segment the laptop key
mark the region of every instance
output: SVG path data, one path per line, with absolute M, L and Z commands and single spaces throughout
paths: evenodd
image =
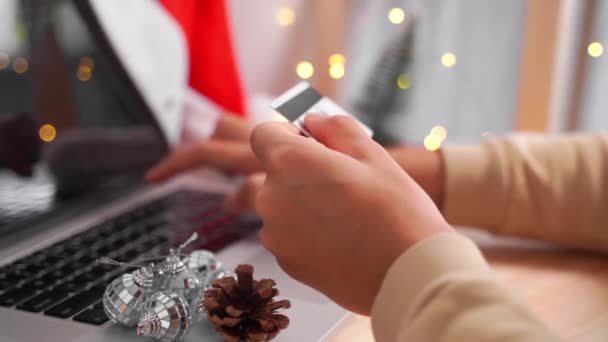
M 114 233 L 113 231 L 109 230 L 103 230 L 99 232 L 99 236 L 102 238 L 106 238 L 111 237 Z
M 78 261 L 80 264 L 87 265 L 95 261 L 95 258 L 91 256 L 90 255 L 89 251 L 86 252 L 88 253 L 84 255 L 80 257 L 79 257 Z
M 79 246 L 66 246 L 63 251 L 61 255 L 64 256 L 72 256 L 81 250 L 81 247 Z
M 122 238 L 118 238 L 110 242 L 105 245 L 110 251 L 114 251 L 119 249 L 126 245 L 129 241 L 126 239 Z
M 30 277 L 25 273 L 18 270 L 15 270 L 8 273 L 0 274 L 0 280 L 2 280 L 14 283 L 18 283 Z
M 88 257 L 82 259 L 80 258 L 76 260 L 70 262 L 61 267 L 62 272 L 69 274 L 79 271 L 85 268 L 92 263 L 92 258 Z
M 70 275 L 73 272 L 70 270 L 65 270 L 62 268 L 60 268 L 45 274 L 40 278 L 43 279 L 49 283 L 53 283 L 66 277 Z
M 61 262 L 65 263 L 73 259 L 76 253 L 76 251 L 65 251 L 55 255 L 59 260 L 58 263 Z
M 145 233 L 152 233 L 159 229 L 162 226 L 163 222 L 156 221 L 147 224 L 142 227 L 144 228 L 142 228 Z
M 60 291 L 63 291 L 71 293 L 77 292 L 83 289 L 84 288 L 83 284 L 72 281 L 68 281 L 60 284 L 54 288 Z
M 140 254 L 138 250 L 134 248 L 131 248 L 125 251 L 124 251 L 119 255 L 115 257 L 116 260 L 120 262 L 127 262 L 132 260 Z
M 73 279 L 73 282 L 81 284 L 85 284 L 93 282 L 103 277 L 107 272 L 105 269 L 99 266 L 96 266 L 90 270 L 79 275 Z
M 157 245 L 156 241 L 150 240 L 146 240 L 141 246 L 144 250 L 148 250 L 156 246 Z
M 118 219 L 114 220 L 116 226 L 120 228 L 118 229 L 121 230 L 130 225 L 134 220 L 134 218 L 129 216 L 128 214 L 117 218 Z
M 47 315 L 62 318 L 67 318 L 72 316 L 100 299 L 103 293 L 104 288 L 92 288 L 92 289 L 82 292 L 52 307 L 44 312 Z
M 103 246 L 99 246 L 98 250 L 97 248 L 95 252 L 95 253 L 100 256 L 105 256 L 111 253 L 112 251 L 113 250 L 109 247 L 104 245 Z
M 87 323 L 95 325 L 100 325 L 108 321 L 109 319 L 104 311 L 99 309 L 87 309 L 73 318 L 74 321 L 78 321 L 80 322 Z
M 14 279 L 14 277 L 7 271 L 4 273 L 0 273 L 0 281 L 14 282 L 20 280 L 18 279 Z
M 9 291 L 0 296 L 0 306 L 11 307 L 28 298 L 36 294 L 36 289 L 32 287 L 28 286 L 22 286 Z
M 32 280 L 27 283 L 28 285 L 33 287 L 37 289 L 43 289 L 49 286 L 50 285 L 49 282 L 45 281 L 46 280 L 39 278 L 37 278 Z
M 48 260 L 49 259 L 44 259 L 40 261 L 36 264 L 38 265 L 44 269 L 47 270 L 54 267 L 58 264 L 58 261 Z
M 167 237 L 162 235 L 159 235 L 152 238 L 150 239 L 156 243 L 156 245 L 166 245 L 169 241 Z
M 148 247 L 146 247 L 145 241 L 138 241 L 134 246 L 133 244 L 133 249 L 135 249 L 141 255 L 145 254 L 150 251 Z M 153 244 L 152 246 L 149 247 L 153 247 Z
M 133 241 L 137 240 L 142 236 L 140 232 L 138 231 L 129 231 L 125 236 L 128 240 Z
M 30 274 L 37 274 L 46 269 L 37 264 L 31 264 L 29 265 L 28 265 L 22 270 Z
M 96 235 L 90 235 L 92 236 L 88 236 L 84 238 L 83 237 L 82 243 L 87 246 L 89 246 L 95 243 L 100 240 L 102 240 Z
M 0 291 L 4 291 L 14 286 L 15 284 L 13 282 L 2 280 L 0 280 Z
M 59 302 L 63 300 L 67 297 L 67 292 L 58 290 L 52 290 L 41 293 L 18 305 L 16 309 L 33 312 L 40 312 Z
M 53 256 L 53 257 L 58 254 L 61 254 L 63 251 L 63 246 L 56 244 L 45 250 L 45 254 L 48 256 Z
M 62 259 L 58 257 L 53 254 L 49 254 L 43 261 L 49 264 L 56 264 L 62 261 Z

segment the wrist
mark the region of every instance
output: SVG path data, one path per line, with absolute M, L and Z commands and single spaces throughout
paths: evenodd
M 440 209 L 443 205 L 445 194 L 445 177 L 444 162 L 440 151 L 429 151 L 423 148 L 399 146 L 387 149 L 389 153 L 393 158 L 406 173 L 416 181 L 431 198 Z
M 375 250 L 375 254 L 370 253 L 375 261 L 373 269 L 370 272 L 368 278 L 372 285 L 369 291 L 369 305 L 366 310 L 358 313 L 366 315 L 370 315 L 374 300 L 377 296 L 386 277 L 392 265 L 410 250 L 428 240 L 433 240 L 437 235 L 452 234 L 457 234 L 453 228 L 449 225 L 437 211 L 433 208 L 434 214 L 431 212 L 424 216 L 428 219 L 420 220 L 414 218 L 406 223 L 395 225 L 396 229 L 391 233 L 386 234 L 391 237 L 382 242 L 383 248 Z

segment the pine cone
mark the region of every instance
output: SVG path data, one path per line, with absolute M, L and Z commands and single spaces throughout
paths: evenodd
M 224 337 L 226 341 L 233 342 L 243 341 L 252 342 L 269 341 L 278 335 L 281 330 L 287 328 L 289 321 L 288 317 L 275 311 L 281 308 L 289 309 L 291 305 L 288 300 L 275 301 L 274 297 L 279 294 L 279 290 L 273 287 L 277 284 L 272 279 L 253 280 L 254 267 L 250 265 L 240 265 L 234 270 L 238 277 L 225 277 L 212 282 L 212 288 L 205 291 L 202 303 L 208 314 L 208 319 Z

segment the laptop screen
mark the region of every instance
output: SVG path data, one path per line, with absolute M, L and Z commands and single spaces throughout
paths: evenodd
M 143 172 L 161 158 L 167 152 L 167 146 L 149 110 L 133 86 L 100 30 L 86 2 L 62 0 L 45 1 L 33 0 L 9 0 L 0 2 L 0 233 L 55 213 L 65 207 L 84 202 L 88 198 L 102 199 L 101 195 L 140 184 Z

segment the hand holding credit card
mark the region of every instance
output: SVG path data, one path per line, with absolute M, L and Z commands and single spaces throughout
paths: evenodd
M 280 96 L 271 103 L 271 107 L 281 114 L 295 126 L 305 135 L 311 137 L 304 124 L 305 113 L 315 113 L 323 116 L 346 115 L 350 116 L 346 111 L 329 98 L 322 95 L 318 92 L 307 82 L 300 82 Z M 368 127 L 355 118 L 355 119 L 371 138 L 374 132 Z

